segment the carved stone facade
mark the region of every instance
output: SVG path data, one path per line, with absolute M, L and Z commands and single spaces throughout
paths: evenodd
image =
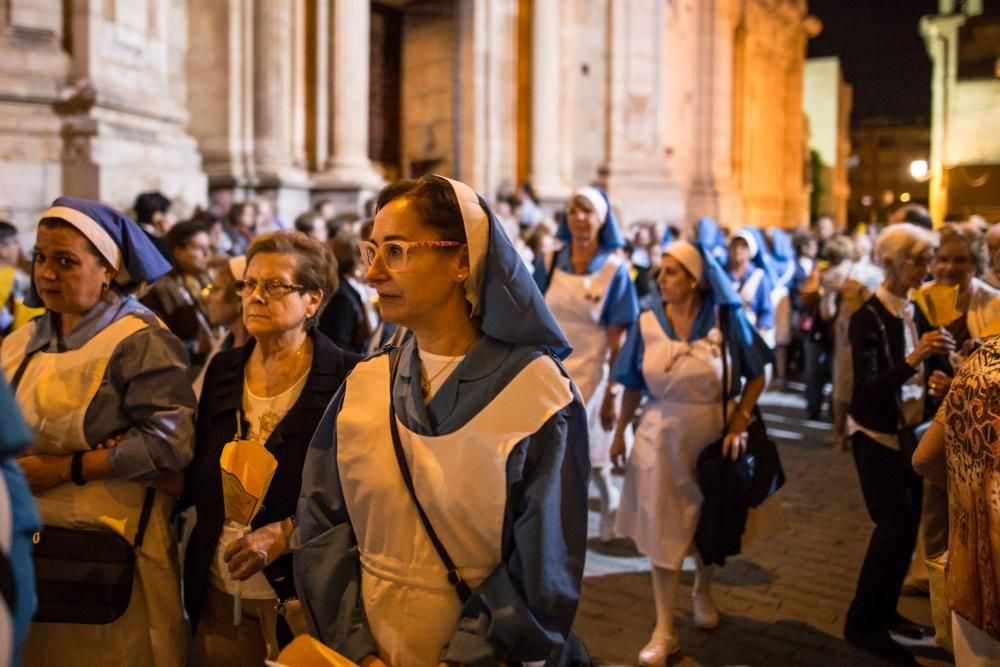
M 932 80 L 930 168 L 930 211 L 935 223 L 940 225 L 948 215 L 963 218 L 975 214 L 981 215 L 992 221 L 1000 218 L 997 194 L 1000 190 L 1000 46 L 1000 4 L 995 0 L 939 0 L 939 13 L 922 19 L 921 29 L 932 64 Z
M 548 206 L 559 205 L 574 186 L 596 183 L 606 187 L 625 219 L 654 218 L 685 226 L 701 215 L 719 217 L 724 224 L 797 225 L 807 218 L 802 82 L 806 40 L 819 29 L 800 0 L 233 0 L 0 0 L 0 80 L 0 210 L 29 230 L 37 213 L 58 193 L 97 197 L 126 208 L 138 191 L 156 188 L 190 203 L 204 203 L 210 191 L 229 188 L 239 197 L 271 198 L 286 222 L 320 196 L 356 207 L 386 179 L 432 172 L 458 176 L 486 194 L 529 179 Z

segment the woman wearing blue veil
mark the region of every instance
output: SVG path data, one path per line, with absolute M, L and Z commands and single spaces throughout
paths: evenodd
M 744 314 L 772 350 L 775 344 L 775 331 L 774 308 L 772 294 L 774 283 L 773 270 L 766 253 L 761 235 L 757 229 L 743 228 L 733 236 L 729 244 L 728 271 L 733 287 L 739 295 L 744 306 Z
M 796 257 L 791 237 L 784 229 L 774 228 L 769 230 L 771 245 L 770 259 L 774 270 L 774 283 L 772 291 L 772 300 L 775 311 L 775 377 L 778 382 L 785 383 L 788 351 L 792 338 L 792 304 L 790 292 L 796 269 Z
M 586 547 L 588 475 L 586 417 L 581 400 L 558 358 L 570 350 L 522 261 L 482 199 L 468 185 L 435 175 L 391 184 L 381 191 L 371 239 L 360 247 L 368 281 L 379 293 L 383 317 L 411 331 L 398 346 L 389 346 L 358 365 L 335 396 L 313 438 L 306 457 L 293 546 L 296 586 L 314 636 L 363 666 L 421 667 L 440 664 L 491 665 L 536 662 L 554 665 L 586 664 L 585 651 L 570 631 L 579 599 Z
M 680 647 L 672 624 L 683 557 L 689 552 L 699 519 L 702 497 L 694 470 L 701 451 L 724 432 L 723 453 L 735 458 L 746 445 L 746 430 L 765 381 L 765 366 L 773 361 L 772 353 L 744 316 L 741 302 L 714 256 L 702 246 L 678 240 L 664 249 L 658 281 L 661 299 L 631 327 L 613 375 L 625 388 L 612 454 L 617 463 L 625 460 L 625 432 L 644 398 L 645 402 L 626 467 L 626 476 L 615 527 L 616 534 L 631 538 L 651 562 L 656 624 L 649 642 L 638 655 L 640 665 L 659 665 Z M 719 623 L 710 589 L 712 570 L 699 560 L 692 598 L 695 626 L 710 630 Z M 723 425 L 723 388 L 729 386 L 727 400 L 734 402 Z M 731 381 L 722 382 L 723 353 L 729 360 Z
M 606 194 L 595 188 L 587 187 L 577 190 L 568 202 L 566 214 L 557 231 L 557 238 L 564 242 L 564 247 L 536 262 L 534 275 L 548 306 L 573 347 L 574 353 L 566 362 L 566 368 L 579 390 L 587 409 L 589 444 L 592 477 L 600 497 L 600 540 L 610 542 L 619 494 L 611 479 L 610 449 L 615 423 L 620 391 L 609 375 L 628 330 L 639 314 L 639 302 L 627 263 L 618 251 L 625 245 Z

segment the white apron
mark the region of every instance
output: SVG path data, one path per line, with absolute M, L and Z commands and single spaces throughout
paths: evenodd
M 600 270 L 592 274 L 573 274 L 554 267 L 545 296 L 546 303 L 574 350 L 563 364 L 579 391 L 586 408 L 588 427 L 590 460 L 593 468 L 603 468 L 611 465 L 610 452 L 615 429 L 605 430 L 601 423 L 600 412 L 610 374 L 606 329 L 598 323 L 608 295 L 609 287 L 622 261 L 617 255 L 611 254 Z
M 136 563 L 136 576 L 128 609 L 116 622 L 101 625 L 33 623 L 24 649 L 24 665 L 61 667 L 65 665 L 102 667 L 127 664 L 174 667 L 185 664 L 186 633 L 181 608 L 178 564 L 169 515 L 174 501 L 158 493 Z M 112 355 L 121 341 L 149 325 L 136 316 L 126 316 L 106 327 L 79 349 L 60 353 L 37 352 L 31 358 L 18 385 L 16 398 L 27 422 L 33 427 L 37 439 L 31 453 L 65 455 L 91 449 L 84 432 L 85 413 L 99 388 Z M 88 481 L 83 487 L 67 482 L 34 496 L 44 525 L 114 531 L 133 542 L 146 488 L 143 484 L 118 480 Z M 17 330 L 3 342 L 2 359 L 4 371 L 9 381 L 23 359 L 27 342 L 35 328 L 35 323 Z
M 361 563 L 361 592 L 365 613 L 381 659 L 393 667 L 422 667 L 439 664 L 441 652 L 456 629 L 462 605 L 424 528 L 400 473 L 389 430 L 389 355 L 382 355 L 358 365 L 347 380 L 343 405 L 337 420 L 338 467 L 346 505 L 358 543 Z M 465 581 L 474 589 L 501 563 L 502 532 L 507 501 L 507 460 L 515 446 L 573 400 L 571 385 L 549 357 L 539 357 L 527 365 L 485 408 L 457 432 L 440 436 L 420 436 L 396 420 L 416 491 L 431 523 Z
M 721 437 L 723 426 L 721 399 L 722 359 L 720 345 L 706 338 L 690 343 L 675 341 L 667 336 L 653 312 L 647 311 L 640 316 L 640 326 L 644 345 L 643 376 L 652 397 L 645 405 L 627 464 L 622 496 L 615 527 L 616 534 L 632 538 L 639 549 L 658 567 L 678 570 L 692 542 L 698 521 L 703 498 L 695 476 L 696 459 L 704 448 Z M 714 329 L 713 339 L 721 339 Z

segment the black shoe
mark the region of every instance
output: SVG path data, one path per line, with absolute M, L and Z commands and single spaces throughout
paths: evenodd
M 893 664 L 906 665 L 918 665 L 912 653 L 890 637 L 887 631 L 867 631 L 863 632 L 853 631 L 845 627 L 845 638 L 848 642 L 877 655 Z
M 930 629 L 909 620 L 897 613 L 889 626 L 889 632 L 898 635 L 911 639 L 921 640 L 930 634 Z

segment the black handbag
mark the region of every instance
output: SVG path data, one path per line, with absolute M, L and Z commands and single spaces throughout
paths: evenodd
M 726 343 L 725 319 L 720 317 L 720 330 L 723 335 L 722 346 L 722 397 L 723 431 L 720 438 L 709 445 L 700 453 L 696 465 L 696 479 L 703 496 L 703 502 L 694 538 L 695 546 L 704 563 L 724 565 L 726 557 L 740 554 L 742 536 L 750 507 L 756 508 L 783 486 L 786 480 L 776 444 L 769 438 L 759 407 L 755 406 L 747 430 L 747 448 L 734 461 L 723 455 L 723 446 L 728 420 L 728 378 L 729 374 Z
M 120 618 L 128 609 L 134 581 L 136 552 L 141 546 L 155 498 L 155 489 L 147 488 L 134 543 L 130 543 L 119 534 L 108 531 L 74 529 L 61 527 L 45 526 L 34 538 L 33 563 L 35 571 L 38 609 L 33 621 L 44 623 L 86 624 L 109 624 Z

